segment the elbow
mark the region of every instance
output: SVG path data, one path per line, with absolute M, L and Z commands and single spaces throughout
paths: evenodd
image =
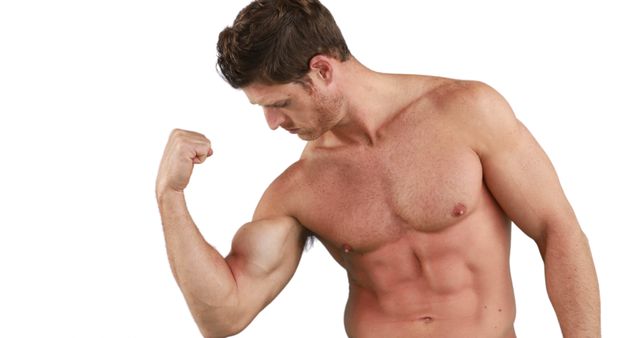
M 217 294 L 207 297 L 203 295 L 212 291 L 194 288 L 187 285 L 182 284 L 181 288 L 186 301 L 193 318 L 199 329 L 203 337 L 210 338 L 216 338 L 229 337 L 237 334 L 244 330 L 248 324 L 242 315 L 243 311 L 236 292 L 231 288 L 217 288 Z
M 244 330 L 247 325 L 243 325 L 237 321 L 229 321 L 221 323 L 217 323 L 214 325 L 209 324 L 209 325 L 202 324 L 196 319 L 200 331 L 204 338 L 223 338 L 233 336 L 238 334 Z
M 249 321 L 243 319 L 240 312 L 237 307 L 225 306 L 224 308 L 208 306 L 206 310 L 196 311 L 192 312 L 195 321 L 203 337 L 208 338 L 220 338 L 233 336 L 238 334 L 244 330 L 248 325 Z
M 544 228 L 545 230 L 535 240 L 543 259 L 547 258 L 550 255 L 566 255 L 574 253 L 577 250 L 582 250 L 589 247 L 589 242 L 586 235 L 576 221 L 562 224 L 550 224 Z
M 235 335 L 239 333 L 239 331 L 235 331 L 229 328 L 217 327 L 215 329 L 211 328 L 207 328 L 199 327 L 203 338 L 222 338 L 229 337 Z

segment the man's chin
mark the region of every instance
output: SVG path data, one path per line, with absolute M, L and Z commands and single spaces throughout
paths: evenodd
M 306 134 L 302 133 L 297 133 L 297 136 L 301 139 L 305 141 L 312 141 L 316 139 L 317 139 L 317 137 L 313 137 L 313 135 Z
M 312 141 L 318 139 L 320 135 L 317 135 L 313 133 L 306 132 L 301 130 L 302 131 L 296 132 L 296 133 L 299 138 L 305 141 Z

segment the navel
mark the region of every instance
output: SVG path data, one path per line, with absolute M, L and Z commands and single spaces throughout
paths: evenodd
M 461 203 L 457 203 L 454 207 L 452 212 L 452 216 L 457 217 L 459 217 L 465 214 L 467 210 L 466 206 L 465 205 Z
M 429 316 L 423 316 L 425 317 L 421 317 L 419 320 L 425 323 L 427 323 L 427 324 L 432 322 L 433 320 L 433 318 Z

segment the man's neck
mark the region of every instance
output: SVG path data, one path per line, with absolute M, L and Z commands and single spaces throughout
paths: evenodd
M 344 95 L 346 110 L 344 117 L 336 126 L 321 137 L 319 144 L 327 147 L 343 145 L 358 145 L 374 146 L 379 142 L 380 130 L 420 94 L 422 89 L 419 78 L 415 76 L 388 74 L 374 72 L 365 67 L 356 60 L 353 59 L 342 64 L 340 74 L 341 91 Z

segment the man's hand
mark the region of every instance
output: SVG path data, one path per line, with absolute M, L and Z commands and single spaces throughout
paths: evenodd
M 201 164 L 213 153 L 210 140 L 203 135 L 199 133 L 184 130 L 176 129 L 171 133 L 162 158 L 156 182 L 156 196 L 166 192 L 183 192 L 189 182 L 193 169 L 194 164 Z

